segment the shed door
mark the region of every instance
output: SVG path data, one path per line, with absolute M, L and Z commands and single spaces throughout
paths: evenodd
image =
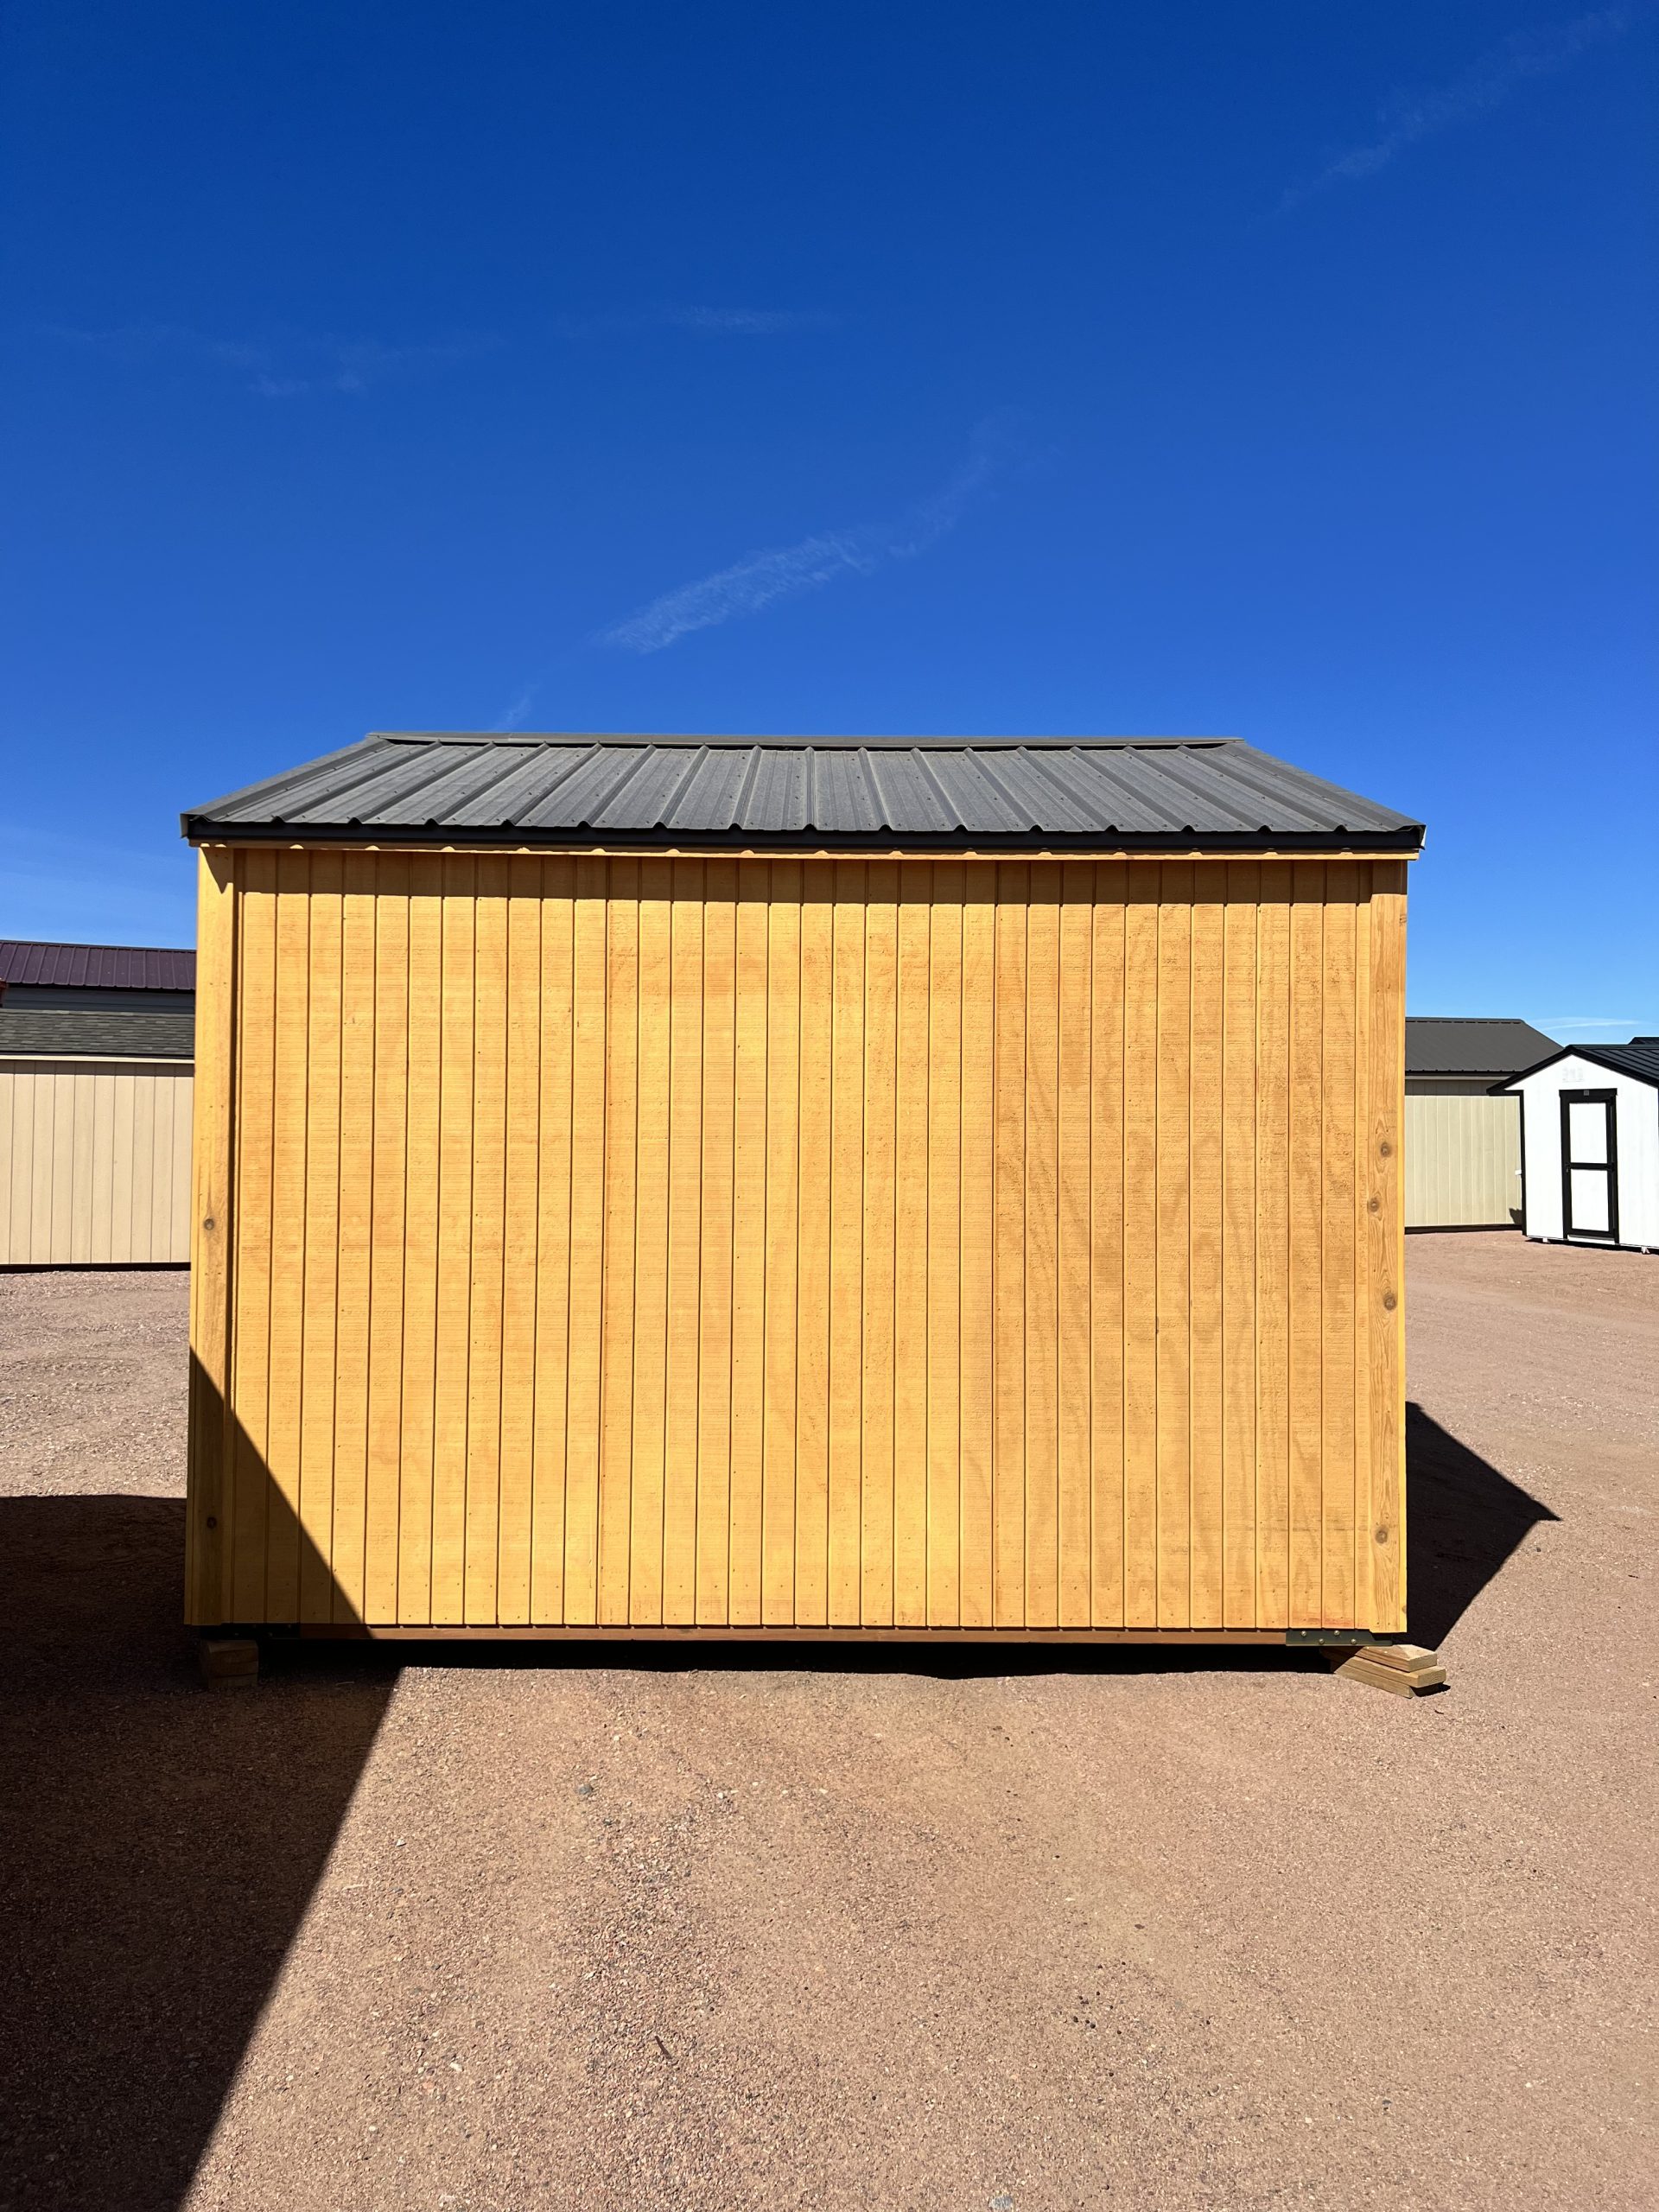
M 1563 1092 L 1561 1098 L 1564 1230 L 1567 1236 L 1616 1242 L 1618 1237 L 1616 1093 L 1610 1090 Z

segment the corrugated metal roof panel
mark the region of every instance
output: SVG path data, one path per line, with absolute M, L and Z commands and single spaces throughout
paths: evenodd
M 194 990 L 195 983 L 195 953 L 187 949 L 116 946 L 0 939 L 0 982 L 108 989 Z
M 1421 824 L 1233 740 L 631 737 L 466 733 L 384 734 L 221 799 L 184 817 L 185 834 L 200 840 L 291 836 L 318 842 L 370 834 L 388 841 L 557 844 L 591 842 L 780 844 L 802 840 L 848 848 L 878 841 L 936 848 L 1117 845 L 1155 850 L 1198 840 L 1235 849 L 1345 845 L 1414 851 L 1421 842 Z
M 1405 1071 L 1407 1074 L 1510 1075 L 1529 1068 L 1559 1051 L 1559 1045 L 1522 1019 L 1492 1018 L 1408 1017 L 1406 1023 Z

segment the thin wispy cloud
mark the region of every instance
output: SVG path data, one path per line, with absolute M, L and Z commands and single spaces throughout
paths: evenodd
M 1569 1029 L 1610 1029 L 1631 1032 L 1637 1025 L 1633 1018 L 1567 1017 L 1540 1017 L 1537 1026 L 1547 1031 L 1562 1031 Z
M 522 727 L 539 689 L 539 684 L 533 683 L 523 687 L 499 720 L 489 727 L 494 734 L 505 734 L 514 732 Z
M 226 338 L 173 324 L 147 322 L 97 329 L 48 325 L 46 334 L 64 343 L 132 365 L 172 360 L 236 375 L 258 397 L 283 399 L 318 393 L 359 395 L 397 378 L 453 365 L 496 350 L 503 341 L 491 335 L 464 336 L 436 342 L 402 345 L 328 335 L 289 335 L 266 341 Z
M 1623 36 L 1653 12 L 1651 5 L 1636 4 L 1593 11 L 1554 27 L 1516 34 L 1482 54 L 1465 72 L 1438 87 L 1393 99 L 1380 110 L 1376 136 L 1338 155 L 1311 181 L 1286 191 L 1280 206 L 1285 211 L 1339 183 L 1360 181 L 1377 174 L 1403 152 L 1427 137 L 1497 109 L 1527 81 L 1557 73 L 1589 49 Z
M 664 306 L 563 317 L 560 326 L 566 335 L 579 337 L 674 331 L 719 336 L 768 337 L 823 332 L 837 327 L 842 318 L 826 310 L 720 307 L 702 305 Z
M 657 652 L 696 632 L 756 614 L 782 601 L 816 590 L 847 575 L 868 575 L 892 562 L 914 559 L 940 542 L 1024 454 L 1010 419 L 998 416 L 979 426 L 968 456 L 936 491 L 909 506 L 893 520 L 810 535 L 791 545 L 755 550 L 721 570 L 664 594 L 627 618 L 600 632 L 595 643 L 639 654 Z

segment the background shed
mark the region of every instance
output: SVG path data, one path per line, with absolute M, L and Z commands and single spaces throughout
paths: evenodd
M 0 1266 L 185 1264 L 189 1258 L 194 955 L 186 950 L 0 941 Z
M 1232 741 L 668 740 L 416 735 L 378 738 L 185 817 L 202 854 L 191 1477 L 190 1618 L 405 1631 L 1240 1635 L 1403 1628 L 1401 1141 L 1405 871 L 1420 826 Z
M 1520 1111 L 1515 1098 L 1492 1095 L 1492 1086 L 1556 1052 L 1556 1043 L 1522 1020 L 1496 1018 L 1408 1017 L 1406 1023 L 1406 1224 L 1408 1229 L 1514 1226 L 1519 1224 L 1522 1200 Z
M 1534 1238 L 1659 1249 L 1659 1037 L 1638 1037 L 1624 1045 L 1571 1046 L 1514 1079 L 1505 1089 L 1521 1102 L 1525 1169 L 1524 1229 Z

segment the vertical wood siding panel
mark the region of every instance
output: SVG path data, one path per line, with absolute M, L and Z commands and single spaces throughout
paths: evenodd
M 1294 899 L 1291 912 L 1290 1217 L 1289 1300 L 1290 1402 L 1290 1625 L 1319 1626 L 1321 1617 L 1321 1523 L 1323 1226 L 1324 863 L 1298 861 L 1293 865 Z
M 1257 1623 L 1267 1628 L 1289 1624 L 1289 1270 L 1290 957 L 1292 871 L 1289 862 L 1262 863 L 1257 957 L 1256 1190 L 1256 1403 Z
M 1096 866 L 1090 950 L 1090 1345 L 1089 1356 L 1091 1548 L 1090 1621 L 1095 1626 L 1116 1627 L 1125 1624 L 1125 1525 L 1126 1492 L 1124 1256 L 1126 1246 L 1124 1163 L 1126 1099 L 1125 1020 L 1125 927 L 1130 872 L 1124 862 L 1107 862 Z
M 334 1620 L 355 1623 L 365 1616 L 365 1533 L 375 1112 L 377 861 L 369 855 L 348 854 L 343 862 L 340 938 L 338 1216 L 334 1324 L 336 1370 L 332 1517 L 329 1547 Z
M 833 987 L 834 862 L 809 861 L 805 865 L 801 925 L 798 1351 L 796 1427 L 796 1619 L 804 1624 L 823 1625 L 827 1619 L 829 1381 Z
M 1371 1036 L 1372 1033 L 1370 922 L 1371 869 L 1369 863 L 1360 863 L 1357 871 L 1355 961 L 1355 1106 L 1353 1132 L 1353 1168 L 1355 1203 L 1354 1269 L 1354 1429 L 1356 1473 L 1354 1548 L 1355 1624 L 1374 1626 L 1371 1551 L 1373 1541 L 1370 1393 L 1370 1201 L 1372 1196 L 1370 1172 Z
M 508 960 L 507 893 L 511 862 L 505 855 L 488 855 L 475 861 L 470 1197 L 462 1603 L 465 1620 L 482 1626 L 498 1620 L 496 1588 L 500 1507 L 507 1065 Z
M 476 941 L 478 862 L 470 856 L 454 856 L 443 861 L 442 1042 L 436 1332 L 431 1535 L 432 1620 L 438 1624 L 458 1624 L 465 1618 L 465 1561 L 475 1155 Z
M 893 1618 L 900 1627 L 925 1625 L 927 1594 L 928 1404 L 927 1401 L 929 978 L 932 868 L 925 860 L 901 862 L 898 923 L 898 995 L 895 1081 L 894 1281 Z
M 410 861 L 405 1214 L 399 1469 L 397 1619 L 409 1624 L 432 1621 L 432 1556 L 442 1152 L 442 1097 L 444 1071 L 444 859 L 423 855 Z
M 310 856 L 302 852 L 277 855 L 276 942 L 270 1301 L 270 1360 L 267 1459 L 271 1489 L 264 1601 L 251 1617 L 279 1622 L 301 1619 L 302 1438 L 306 1275 L 306 1191 L 310 961 Z
M 794 861 L 771 863 L 768 968 L 765 1370 L 763 1462 L 763 1620 L 784 1625 L 795 1620 L 796 1477 L 799 1251 L 802 925 L 802 866 Z
M 1223 1622 L 1227 1627 L 1251 1628 L 1256 1619 L 1255 1368 L 1257 1317 L 1255 1303 L 1256 969 L 1260 865 L 1254 861 L 1228 863 L 1223 952 L 1222 1134 L 1222 1288 Z
M 605 1340 L 611 1212 L 609 1119 L 611 1035 L 609 862 L 586 857 L 575 861 L 572 938 L 574 1019 L 570 1127 L 569 1350 L 563 1617 L 574 1624 L 591 1624 L 599 1619 L 600 1494 L 604 1430 Z M 629 1220 L 623 1260 L 632 1252 L 632 1224 Z M 632 1116 L 632 1090 L 625 1101 Z M 633 1142 L 631 1120 L 626 1141 Z
M 632 1366 L 632 1522 L 628 1581 L 628 1618 L 645 1624 L 664 1618 L 664 1510 L 668 1460 L 668 1333 L 671 1329 L 671 1287 L 668 1283 L 668 1128 L 675 1003 L 675 861 L 643 860 L 639 864 L 639 1230 Z M 684 979 L 681 1020 L 693 1020 L 702 979 L 692 970 Z M 677 1451 L 683 1451 L 689 1408 L 683 1397 L 677 1409 Z M 679 1373 L 674 1385 L 683 1395 L 687 1380 Z M 687 929 L 681 929 L 681 950 L 688 941 Z
M 861 1619 L 866 1626 L 891 1626 L 893 1618 L 895 1357 L 899 1317 L 895 1297 L 895 1245 L 899 867 L 895 861 L 874 861 L 869 864 L 865 952 L 865 1148 L 863 1178 L 862 1452 Z
M 372 987 L 373 1070 L 364 1609 L 368 1622 L 386 1625 L 397 1622 L 404 1366 L 404 1268 L 410 1169 L 406 1141 L 416 1074 L 410 1056 L 409 860 L 402 855 L 378 855 L 372 863 L 375 897 Z
M 1321 1324 L 1321 1621 L 1328 1626 L 1352 1626 L 1357 1619 L 1353 1565 L 1355 1534 L 1354 1339 L 1356 1198 L 1354 1160 L 1357 866 L 1334 861 L 1326 866 L 1323 976 L 1322 1115 L 1323 1211 Z
M 1223 1215 L 1224 1052 L 1224 931 L 1227 864 L 1212 861 L 1195 866 L 1192 927 L 1189 1384 L 1190 1396 L 1191 1626 L 1208 1629 L 1223 1625 L 1224 1511 L 1223 1421 L 1224 1244 Z
M 1403 1217 L 1401 1152 L 1403 1116 L 1403 1035 L 1405 980 L 1405 863 L 1372 863 L 1370 1193 L 1379 1200 L 1376 1212 L 1369 1211 L 1370 1414 L 1371 1438 L 1371 1568 L 1373 1626 L 1379 1630 L 1402 1630 L 1407 1624 L 1404 1500 Z
M 961 1471 L 960 1604 L 963 1627 L 988 1628 L 995 1620 L 993 1472 L 995 1427 L 995 865 L 975 861 L 966 864 L 963 918 L 962 995 L 961 1345 Z
M 1059 869 L 1054 863 L 1039 863 L 1031 869 L 1032 901 L 1027 919 L 1025 1173 L 1025 1457 L 1026 1462 L 1025 1622 L 1031 1628 L 1058 1624 L 1058 1191 Z
M 611 862 L 607 942 L 607 1065 L 601 1394 L 598 1522 L 598 1621 L 621 1625 L 629 1620 L 637 1291 L 636 1271 L 640 1125 L 639 1085 L 642 1022 L 640 867 L 633 861 Z M 651 1473 L 652 1501 L 644 1509 L 653 1516 L 660 1510 L 660 1463 Z
M 1091 1510 L 1092 1210 L 1093 1186 L 1091 1085 L 1094 863 L 1076 861 L 1064 867 L 1059 925 L 1058 1164 L 1058 1321 L 1057 1388 L 1058 1428 L 1058 1618 L 1061 1626 L 1087 1628 L 1091 1621 L 1092 1514 Z
M 190 1246 L 188 1500 L 187 1510 L 187 1618 L 194 1624 L 213 1624 L 226 1619 L 230 1593 L 226 1573 L 232 1467 L 232 1262 L 237 1228 L 233 1210 L 235 976 L 237 896 L 234 865 L 227 854 L 202 852 L 197 868 L 197 989 L 200 1103 L 192 1100 L 194 1150 L 190 1167 Z M 5 1171 L 5 1125 L 16 1078 L 0 1073 L 0 1179 Z M 100 1105 L 110 1100 L 114 1077 L 100 1078 Z M 99 1133 L 106 1142 L 111 1124 L 106 1105 Z M 181 1077 L 178 1085 L 189 1097 L 194 1085 Z
M 761 1620 L 762 1512 L 766 1387 L 766 1275 L 767 1237 L 768 865 L 745 860 L 739 863 L 736 891 L 732 1256 L 731 1465 L 729 1513 L 729 1617 L 734 1625 L 756 1626 Z
M 509 863 L 506 885 L 506 1033 L 499 1442 L 499 1516 L 497 1536 L 496 1618 L 505 1624 L 521 1625 L 531 1621 L 535 1467 L 537 1408 L 537 1331 L 541 1142 L 541 1013 L 545 988 L 541 960 L 544 903 L 542 862 L 517 857 Z M 562 1402 L 563 1359 L 549 1381 Z
M 1159 927 L 1160 864 L 1130 863 L 1125 921 L 1123 1296 L 1124 1422 L 1124 1617 L 1129 1627 L 1156 1627 L 1159 1618 L 1158 1318 L 1160 950 Z
M 569 1462 L 572 1344 L 576 1319 L 573 1304 L 571 1230 L 578 1171 L 573 1144 L 575 1039 L 582 1017 L 576 997 L 575 960 L 576 861 L 550 857 L 538 863 L 542 892 L 538 919 L 540 989 L 536 1009 L 538 1084 L 533 1325 L 535 1383 L 530 1570 L 530 1620 L 542 1624 L 566 1618 L 567 1476 Z M 602 1140 L 602 1126 L 588 1135 L 589 1205 L 603 1185 L 596 1154 Z M 589 1255 L 588 1326 L 593 1326 L 598 1304 L 597 1252 Z M 594 1424 L 589 1417 L 588 1446 L 591 1455 Z
M 667 1294 L 664 1408 L 663 1582 L 659 1618 L 683 1626 L 696 1618 L 701 1274 L 702 1212 L 705 987 L 704 865 L 697 861 L 672 861 L 671 948 L 667 974 L 670 996 L 664 1028 L 670 1046 L 667 1112 L 668 1154 L 666 1273 Z M 648 1198 L 641 1173 L 641 1251 L 646 1249 Z M 642 1163 L 645 1099 L 642 1052 Z
M 730 1562 L 734 1272 L 736 911 L 738 862 L 730 859 L 708 862 L 704 923 L 700 1288 L 696 1503 L 696 1619 L 712 1625 L 732 1620 Z
M 993 1490 L 995 1626 L 1025 1626 L 1026 1260 L 1027 952 L 1031 869 L 1024 864 L 999 864 L 995 918 L 995 1408 Z
M 961 862 L 942 861 L 933 866 L 930 931 L 927 1323 L 927 1622 L 954 1628 L 961 1619 L 961 1392 L 962 965 L 963 874 Z
M 861 1529 L 865 1093 L 864 1039 L 866 864 L 849 860 L 836 863 L 831 1020 L 827 1598 L 829 1620 L 836 1625 L 856 1625 L 861 1607 Z
M 1157 1115 L 1156 1459 L 1158 1473 L 1158 1621 L 1162 1627 L 1186 1627 L 1191 1624 L 1191 1381 L 1190 1361 L 1192 1096 L 1191 1093 L 1192 865 L 1173 861 L 1163 865 L 1159 922 Z
M 236 1028 L 232 1076 L 235 1100 L 232 1162 L 234 1249 L 230 1262 L 232 1303 L 230 1528 L 226 1531 L 230 1588 L 228 1612 L 233 1620 L 258 1621 L 267 1617 L 265 1560 L 269 1519 L 270 1373 L 275 1055 L 276 855 L 256 850 L 237 863 Z M 122 1158 L 123 1117 L 118 1099 L 113 1129 L 118 1161 Z

